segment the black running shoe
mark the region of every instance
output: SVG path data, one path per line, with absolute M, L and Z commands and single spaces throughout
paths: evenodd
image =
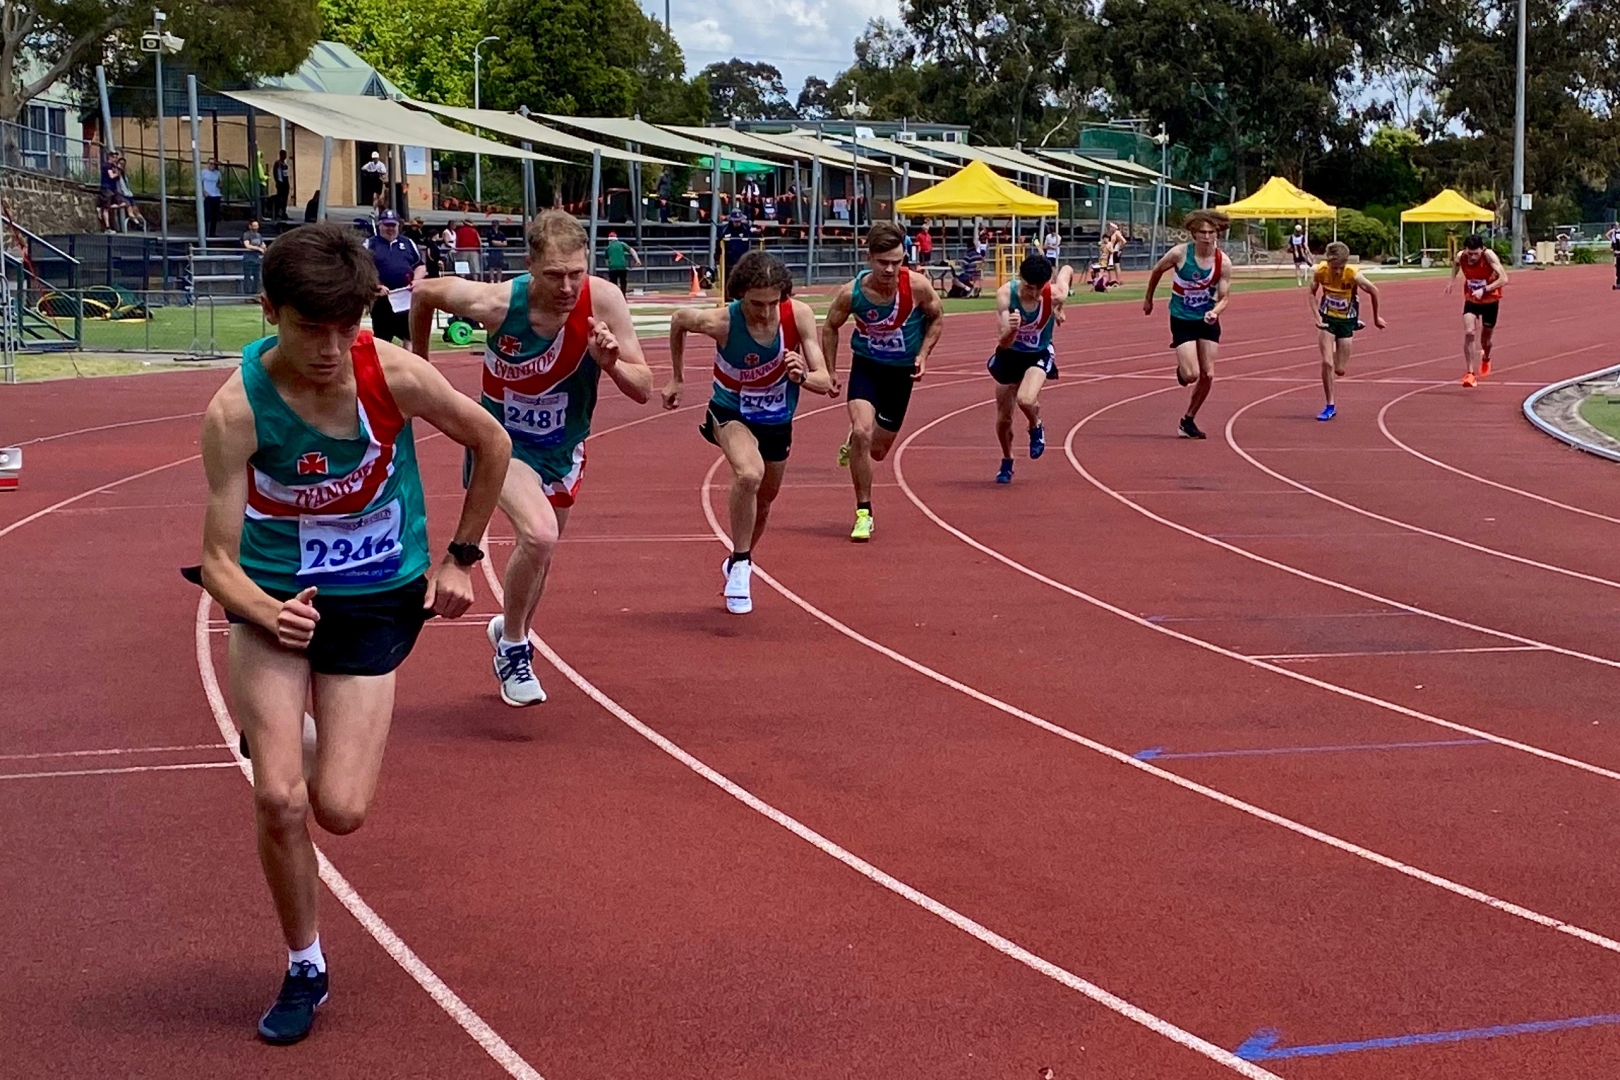
M 1179 424 L 1179 432 L 1182 437 L 1201 440 L 1207 437 L 1196 425 L 1192 417 L 1184 415 Z
M 310 1033 L 316 1008 L 328 999 L 328 975 L 310 962 L 297 962 L 286 974 L 277 1000 L 258 1022 L 258 1033 L 262 1040 L 273 1045 L 289 1045 L 303 1040 Z

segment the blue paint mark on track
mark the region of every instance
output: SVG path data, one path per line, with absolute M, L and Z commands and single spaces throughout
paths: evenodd
M 1353 1041 L 1285 1047 L 1278 1045 L 1282 1036 L 1276 1029 L 1261 1029 L 1240 1044 L 1233 1053 L 1241 1059 L 1254 1062 L 1295 1058 L 1328 1056 L 1365 1051 L 1423 1045 L 1436 1045 L 1603 1026 L 1620 1025 L 1620 1012 L 1563 1019 L 1404 1035 Z
M 1257 756 L 1364 751 L 1389 751 L 1415 749 L 1490 745 L 1490 739 L 1453 739 L 1445 740 L 1295 747 L 1256 748 L 1175 752 L 1164 746 L 1149 747 L 1132 755 L 1139 760 L 1158 760 Z

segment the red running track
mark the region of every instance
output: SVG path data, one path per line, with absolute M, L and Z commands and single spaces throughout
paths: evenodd
M 1612 466 L 1539 436 L 1518 412 L 1532 387 L 1614 361 L 1597 312 L 1610 295 L 1599 269 L 1517 274 L 1496 343 L 1496 373 L 1474 392 L 1460 388 L 1458 302 L 1432 280 L 1386 285 L 1390 331 L 1365 333 L 1335 421 L 1319 425 L 1314 339 L 1294 290 L 1238 296 L 1201 444 L 1171 437 L 1184 393 L 1171 382 L 1162 324 L 1127 304 L 1079 307 L 1058 336 L 1064 375 L 1045 395 L 1050 453 L 996 487 L 985 315 L 953 316 L 892 463 L 880 468 L 873 544 L 847 544 L 850 492 L 833 463 L 843 410 L 809 398 L 746 618 L 726 616 L 719 598 L 724 471 L 695 432 L 696 409 L 668 415 L 605 399 L 583 492 L 541 613 L 549 704 L 511 711 L 496 698 L 479 619 L 429 627 L 405 669 L 382 789 L 366 829 L 320 842 L 359 921 L 329 896 L 325 928 L 335 992 L 311 1041 L 284 1051 L 258 1045 L 250 1024 L 273 989 L 281 950 L 250 839 L 249 791 L 228 750 L 229 707 L 207 693 L 224 660 L 221 626 L 173 570 L 196 553 L 203 493 L 195 415 L 224 376 L 217 371 L 28 386 L 0 394 L 0 433 L 31 445 L 23 488 L 0 506 L 9 602 L 0 638 L 0 855 L 15 946 L 0 992 L 9 1075 L 283 1076 L 289 1065 L 347 1077 L 1033 1077 L 1045 1065 L 1060 1077 L 1608 1077 L 1620 1048 L 1620 867 L 1612 856 L 1620 767 L 1611 691 L 1619 667 Z M 439 437 L 421 443 L 437 536 L 459 497 L 457 452 Z M 444 364 L 459 386 L 475 387 L 473 360 Z

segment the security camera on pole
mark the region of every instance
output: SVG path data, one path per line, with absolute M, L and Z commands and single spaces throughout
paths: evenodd
M 859 140 L 860 136 L 859 121 L 869 115 L 871 110 L 869 105 L 859 102 L 857 88 L 852 86 L 850 92 L 850 103 L 841 110 L 850 118 L 852 125 L 852 145 L 851 149 L 853 190 L 849 201 L 855 246 L 859 248 L 860 180 L 858 164 L 859 156 Z
M 474 46 L 473 54 L 475 71 L 474 92 L 474 110 L 481 108 L 480 84 L 481 58 L 480 50 L 483 45 L 501 40 L 496 36 L 485 36 Z M 475 153 L 475 186 L 474 190 L 475 202 L 482 206 L 481 175 L 481 155 Z
M 1153 141 L 1161 148 L 1161 171 L 1155 191 L 1155 219 L 1149 263 L 1157 261 L 1161 234 L 1161 224 L 1167 232 L 1168 193 L 1166 185 L 1168 166 L 1168 147 L 1170 140 L 1165 125 L 1161 123 L 1157 134 L 1153 136 Z

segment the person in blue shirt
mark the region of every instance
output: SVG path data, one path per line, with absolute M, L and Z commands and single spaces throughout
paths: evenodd
M 400 222 L 396 212 L 389 208 L 378 215 L 377 235 L 367 237 L 364 244 L 378 270 L 380 296 L 373 304 L 371 312 L 374 337 L 379 340 L 410 342 L 409 303 L 402 304 L 397 312 L 389 294 L 404 289 L 409 289 L 426 275 L 426 267 L 420 251 L 414 242 L 400 233 Z
M 680 403 L 684 373 L 684 346 L 687 333 L 700 333 L 715 342 L 712 395 L 699 433 L 723 451 L 734 474 L 729 497 L 732 552 L 722 566 L 726 610 L 736 614 L 751 612 L 751 555 L 763 533 L 772 504 L 781 487 L 792 440 L 792 422 L 802 388 L 825 395 L 833 388 L 817 339 L 815 314 L 807 304 L 790 298 L 793 280 L 783 262 L 760 250 L 744 255 L 728 275 L 727 290 L 732 300 L 725 308 L 678 308 L 670 323 L 671 380 L 661 393 L 664 407 L 673 411 Z
M 1229 302 L 1233 268 L 1218 246 L 1221 235 L 1229 225 L 1229 217 L 1217 211 L 1200 209 L 1187 214 L 1184 224 L 1193 241 L 1174 246 L 1154 265 L 1144 299 L 1144 314 L 1152 316 L 1155 291 L 1164 274 L 1173 273 L 1172 295 L 1170 302 L 1171 347 L 1175 351 L 1178 382 L 1183 386 L 1194 385 L 1188 408 L 1178 426 L 1181 437 L 1204 440 L 1205 434 L 1196 426 L 1195 417 L 1211 390 L 1221 334 L 1219 317 Z
M 1055 328 L 1064 321 L 1064 303 L 1069 295 L 1073 274 L 1072 266 L 1064 265 L 1054 275 L 1053 264 L 1042 254 L 1029 254 L 1021 264 L 1019 278 L 1004 284 L 997 290 L 998 334 L 997 348 L 987 365 L 996 386 L 996 428 L 1002 456 L 996 483 L 1011 483 L 1013 475 L 1012 441 L 1014 405 L 1024 414 L 1028 425 L 1030 459 L 1038 459 L 1045 452 L 1046 444 L 1038 397 L 1046 379 L 1059 377 L 1052 342 Z

